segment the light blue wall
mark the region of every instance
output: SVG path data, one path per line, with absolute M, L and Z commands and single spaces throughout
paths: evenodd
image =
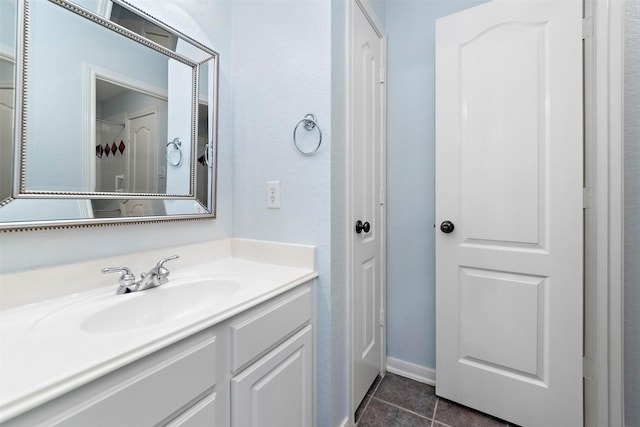
M 229 25 L 231 18 L 231 2 L 225 1 L 176 0 L 159 2 L 154 0 L 137 0 L 132 2 L 137 4 L 155 16 L 218 51 L 223 59 L 220 65 L 218 198 L 217 196 L 218 219 L 211 221 L 194 221 L 188 222 L 89 228 L 0 234 L 0 272 L 6 272 L 79 261 L 165 247 L 226 238 L 231 236 L 232 202 L 233 140 L 231 114 L 231 72 L 230 68 L 231 44 Z
M 377 19 L 379 24 L 384 28 L 386 28 L 386 5 L 389 0 L 369 0 L 368 2 L 373 10 L 373 12 Z
M 640 426 L 640 355 L 640 159 L 640 1 L 626 1 L 626 20 L 625 24 L 626 36 L 625 63 L 625 197 L 625 341 L 625 410 L 626 425 L 630 427 Z
M 342 374 L 346 355 L 341 346 L 338 351 L 334 345 L 335 327 L 345 328 L 344 312 L 340 312 L 332 305 L 331 260 L 331 151 L 332 147 L 331 96 L 332 59 L 331 46 L 331 2 L 322 0 L 268 0 L 250 1 L 233 1 L 232 46 L 234 137 L 235 143 L 234 173 L 233 232 L 238 237 L 312 244 L 317 246 L 317 271 L 321 274 L 314 287 L 316 292 L 316 321 L 315 325 L 316 349 L 316 410 L 319 427 L 338 425 L 347 414 L 333 407 L 346 403 L 344 375 L 333 375 L 334 367 Z M 315 113 L 323 133 L 322 145 L 317 154 L 310 156 L 301 155 L 294 146 L 292 136 L 293 128 L 308 113 Z M 266 182 L 280 180 L 281 209 L 266 209 Z M 302 126 L 298 133 L 299 138 L 309 137 Z
M 435 369 L 435 238 L 434 234 L 435 200 L 434 166 L 435 92 L 434 70 L 435 54 L 435 19 L 477 5 L 483 1 L 388 0 L 386 4 L 386 26 L 388 37 L 388 57 L 387 204 L 387 346 L 388 356 L 431 369 Z
M 8 48 L 8 52 L 5 53 L 15 57 L 15 46 L 16 40 L 15 35 L 16 17 L 15 19 L 16 0 L 0 0 L 0 43 L 3 47 Z

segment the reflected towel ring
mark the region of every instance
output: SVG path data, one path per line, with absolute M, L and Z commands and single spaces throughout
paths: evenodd
M 314 154 L 320 147 L 322 140 L 322 132 L 317 122 L 317 119 L 315 115 L 311 113 L 304 115 L 304 118 L 299 121 L 294 128 L 293 132 L 293 136 L 294 144 L 298 151 L 303 154 L 308 155 Z M 318 142 L 314 149 L 309 151 L 305 151 L 299 147 L 296 137 L 296 134 L 300 125 L 304 125 L 304 129 L 311 132 L 314 128 L 318 130 L 319 137 Z
M 181 145 L 182 143 L 180 138 L 177 137 L 170 141 L 166 144 L 167 152 L 167 161 L 171 166 L 178 167 L 182 164 L 183 159 L 183 155 Z M 176 151 L 179 153 L 179 157 L 177 162 L 172 162 L 170 159 L 169 149 L 168 151 L 169 146 L 173 146 L 174 151 Z

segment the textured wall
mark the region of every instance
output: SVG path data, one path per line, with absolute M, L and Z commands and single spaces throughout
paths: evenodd
M 231 215 L 233 155 L 231 108 L 230 36 L 229 25 L 231 18 L 231 2 L 224 1 L 206 2 L 199 0 L 169 0 L 160 2 L 153 0 L 132 1 L 155 16 L 218 51 L 221 55 L 220 86 L 218 195 L 217 199 L 218 219 L 211 221 L 199 221 L 176 223 L 137 225 L 80 229 L 9 233 L 0 233 L 0 271 L 4 272 L 85 260 L 164 247 L 231 237 Z
M 483 1 L 394 0 L 386 3 L 386 26 L 388 37 L 388 89 L 387 176 L 387 258 L 387 317 L 388 356 L 429 368 L 435 369 L 435 239 L 434 235 L 435 199 L 434 153 L 435 145 L 435 83 L 434 76 L 435 54 L 435 19 L 478 4 Z
M 631 427 L 640 427 L 640 355 L 640 187 L 640 0 L 626 1 L 626 16 L 625 29 L 626 33 L 625 66 L 625 200 L 625 395 L 626 426 Z
M 343 420 L 332 406 L 345 403 L 344 375 L 334 375 L 333 367 L 346 356 L 341 347 L 334 351 L 333 328 L 345 324 L 344 311 L 333 311 L 330 258 L 331 196 L 331 2 L 322 0 L 252 0 L 233 2 L 232 41 L 233 101 L 235 150 L 234 171 L 233 233 L 237 237 L 303 243 L 316 245 L 319 277 L 316 283 L 316 409 L 319 426 L 337 425 Z M 303 156 L 293 146 L 292 131 L 306 113 L 315 113 L 323 133 L 322 146 L 315 156 Z M 279 179 L 281 190 L 281 209 L 266 209 L 266 182 Z M 299 128 L 298 135 L 302 139 L 318 136 Z

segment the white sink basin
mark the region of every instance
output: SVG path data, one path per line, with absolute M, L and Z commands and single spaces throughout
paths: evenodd
M 104 333 L 117 332 L 156 325 L 165 322 L 179 319 L 212 307 L 229 297 L 239 289 L 240 285 L 233 280 L 207 279 L 203 278 L 185 283 L 164 285 L 144 291 L 114 296 L 113 303 L 95 312 L 84 319 L 80 326 L 83 331 L 95 333 Z

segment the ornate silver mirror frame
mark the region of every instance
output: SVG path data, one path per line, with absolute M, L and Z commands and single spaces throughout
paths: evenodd
M 66 0 L 35 0 L 32 5 L 29 0 L 17 0 L 17 16 L 16 83 L 13 148 L 14 153 L 12 195 L 0 201 L 0 231 L 18 231 L 36 229 L 79 227 L 116 224 L 203 219 L 211 219 L 216 217 L 217 145 L 218 54 L 214 51 L 123 0 L 100 0 L 105 18 Z M 34 118 L 30 109 L 34 103 L 29 95 L 30 81 L 35 73 L 29 73 L 35 49 L 30 39 L 32 26 L 31 14 L 36 4 L 55 5 L 69 19 L 80 19 L 83 25 L 91 24 L 104 29 L 121 43 L 124 38 L 137 47 L 159 53 L 169 62 L 168 68 L 178 66 L 183 68 L 178 74 L 187 75 L 188 85 L 176 88 L 181 93 L 192 94 L 182 104 L 189 114 L 189 130 L 186 135 L 170 136 L 168 131 L 153 140 L 159 153 L 159 170 L 176 173 L 181 168 L 181 185 L 177 191 L 165 181 L 163 190 L 157 190 L 158 186 L 118 188 L 118 182 L 127 181 L 125 174 L 115 176 L 115 189 L 98 188 L 94 164 L 103 158 L 102 145 L 87 144 L 87 140 L 94 142 L 102 127 L 121 129 L 131 124 L 127 116 L 122 124 L 96 117 L 97 85 L 109 93 L 110 80 L 76 83 L 93 90 L 92 105 L 82 102 L 82 159 L 92 169 L 88 175 L 84 166 L 84 177 L 90 176 L 89 184 L 84 183 L 77 188 L 39 188 L 30 184 L 28 172 L 44 163 L 30 160 L 29 153 L 38 152 L 32 140 L 28 138 Z M 134 16 L 140 19 L 142 30 L 151 35 L 146 37 L 124 27 L 138 31 L 135 25 L 120 24 L 108 19 L 116 9 L 123 15 Z M 133 143 L 126 139 L 117 146 L 114 141 L 112 158 L 122 154 Z M 118 89 L 142 92 L 158 99 L 162 97 L 141 83 L 142 88 L 129 86 Z M 167 125 L 179 114 L 173 115 L 170 104 L 166 111 Z M 54 181 L 57 172 L 54 168 L 42 182 Z M 47 143 L 59 146 L 69 141 L 55 138 Z M 173 85 L 174 94 L 177 84 L 169 72 L 167 86 Z M 59 80 L 69 80 L 52 76 L 47 84 L 57 85 Z M 158 33 L 170 40 L 168 44 L 157 40 Z M 169 98 L 165 92 L 164 97 L 167 105 Z M 71 45 L 62 48 L 73 49 Z M 168 172 L 164 177 L 167 182 Z

